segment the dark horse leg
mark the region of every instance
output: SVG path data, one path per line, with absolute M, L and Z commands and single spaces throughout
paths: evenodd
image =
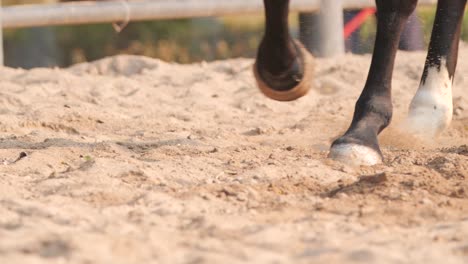
M 389 125 L 392 116 L 391 85 L 392 76 L 395 58 L 398 47 L 400 37 L 404 25 L 408 19 L 409 15 L 413 12 L 417 4 L 417 0 L 376 0 L 378 16 L 377 31 L 373 56 L 367 80 L 363 90 L 356 104 L 352 122 L 346 133 L 332 144 L 331 150 L 329 156 L 332 158 L 340 161 L 357 165 L 374 165 L 382 162 L 382 154 L 379 146 L 377 137 L 380 132 Z
M 452 119 L 453 106 L 452 99 L 452 84 L 457 61 L 458 49 L 462 20 L 467 0 L 439 0 L 430 44 L 421 82 L 418 90 L 411 103 L 406 126 L 413 133 L 432 137 L 438 134 L 448 127 Z
M 292 39 L 289 32 L 288 24 L 289 0 L 264 0 L 266 20 L 265 30 L 265 34 L 261 42 L 254 67 L 254 72 L 258 86 L 265 95 L 273 99 L 281 101 L 289 101 L 294 100 L 306 94 L 310 88 L 313 69 L 313 63 L 311 55 L 297 42 Z

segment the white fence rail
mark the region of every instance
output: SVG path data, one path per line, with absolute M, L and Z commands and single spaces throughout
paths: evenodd
M 112 22 L 129 20 L 133 21 L 167 19 L 188 18 L 240 14 L 262 12 L 263 8 L 263 0 L 148 0 L 132 1 L 118 0 L 120 1 L 86 2 L 75 2 L 51 4 L 45 4 L 25 5 L 4 7 L 2 19 L 3 27 L 8 28 L 79 24 L 86 24 Z M 311 12 L 319 9 L 323 0 L 292 0 L 291 5 L 291 11 Z M 342 0 L 344 9 L 355 8 L 361 8 L 374 6 L 374 0 Z M 434 4 L 437 0 L 420 0 L 420 2 L 427 4 Z M 327 2 L 336 0 L 325 0 Z
M 84 2 L 75 2 L 51 4 L 40 4 L 9 6 L 5 7 L 0 11 L 1 23 L 0 28 L 14 28 L 61 25 L 104 23 L 124 21 L 136 21 L 204 17 L 263 12 L 263 0 L 135 0 L 137 1 L 115 0 L 114 1 Z M 321 9 L 322 3 L 328 3 L 336 0 L 291 0 L 291 10 L 301 12 L 311 12 Z M 374 6 L 374 0 L 338 0 L 343 8 L 361 8 Z M 419 2 L 425 4 L 434 4 L 437 0 L 420 0 Z

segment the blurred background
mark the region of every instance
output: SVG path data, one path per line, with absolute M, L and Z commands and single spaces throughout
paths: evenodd
M 117 33 L 111 24 L 46 27 L 23 29 L 4 29 L 5 65 L 12 67 L 20 67 L 25 68 L 58 66 L 63 67 L 73 64 L 97 59 L 118 54 L 129 54 L 142 55 L 180 63 L 186 63 L 215 60 L 239 57 L 254 57 L 263 31 L 263 14 L 256 15 L 231 16 L 227 17 L 141 22 L 131 23 L 124 28 L 122 32 Z M 368 53 L 372 51 L 373 42 L 375 34 L 375 17 L 370 17 L 362 26 L 359 32 L 360 43 L 358 47 L 353 49 L 353 53 Z M 421 23 L 424 35 L 424 44 L 428 44 L 436 7 L 418 7 L 417 16 Z M 12 5 L 38 3 L 53 3 L 57 0 L 3 0 L 3 5 Z M 292 34 L 298 36 L 298 14 L 292 13 L 290 18 Z M 462 40 L 468 40 L 468 16 L 465 16 Z

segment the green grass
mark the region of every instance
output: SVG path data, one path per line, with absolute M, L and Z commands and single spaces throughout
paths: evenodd
M 104 57 L 124 53 L 142 55 L 183 63 L 239 57 L 254 57 L 256 49 L 263 33 L 263 15 L 245 15 L 243 16 L 230 16 L 217 19 L 205 20 L 200 23 L 194 23 L 190 20 L 159 21 L 132 23 L 120 33 L 116 33 L 110 24 L 55 27 L 51 29 L 56 33 L 56 39 L 58 56 L 61 60 L 60 65 L 64 66 L 84 61 L 95 60 Z M 5 30 L 5 46 L 14 48 L 19 43 L 35 43 L 30 37 L 27 30 Z M 371 52 L 375 35 L 375 19 L 370 19 L 363 26 L 361 32 L 363 51 Z M 417 16 L 423 21 L 426 44 L 429 40 L 435 13 L 434 7 L 419 7 Z M 297 14 L 292 14 L 290 18 L 292 32 L 296 35 L 298 31 Z M 468 40 L 468 16 L 465 16 L 463 23 L 462 40 Z

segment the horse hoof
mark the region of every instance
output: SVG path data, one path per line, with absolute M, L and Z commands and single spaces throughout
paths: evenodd
M 442 133 L 445 129 L 449 127 L 453 116 L 452 79 L 449 75 L 448 71 L 446 67 L 441 66 L 440 69 L 436 67 L 429 67 L 425 81 L 421 85 L 414 97 L 411 103 L 407 119 L 405 123 L 404 122 L 405 129 L 415 135 L 431 138 L 435 137 Z M 442 65 L 446 65 L 444 61 Z
M 339 144 L 332 146 L 328 157 L 332 159 L 343 163 L 348 165 L 355 166 L 371 166 L 379 164 L 383 162 L 381 154 L 375 150 L 369 147 L 361 145 L 347 143 L 345 144 Z
M 312 85 L 313 74 L 314 68 L 314 61 L 312 55 L 306 50 L 302 44 L 296 41 L 295 43 L 297 46 L 300 53 L 299 55 L 302 59 L 304 65 L 302 65 L 304 70 L 303 77 L 299 84 L 292 88 L 288 90 L 282 91 L 276 90 L 272 88 L 267 84 L 263 81 L 258 72 L 257 63 L 255 63 L 253 69 L 255 78 L 258 86 L 261 92 L 266 96 L 274 100 L 281 101 L 292 101 L 297 99 L 307 94 L 310 89 Z

